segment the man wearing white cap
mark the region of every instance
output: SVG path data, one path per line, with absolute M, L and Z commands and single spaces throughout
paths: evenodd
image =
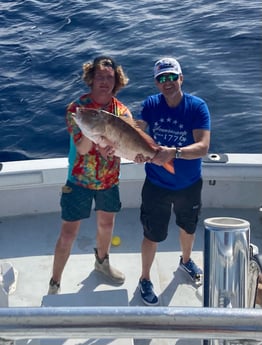
M 155 83 L 160 93 L 150 96 L 144 101 L 141 113 L 138 119 L 138 123 L 145 131 L 146 127 L 152 137 L 162 148 L 150 162 L 145 163 L 146 178 L 142 190 L 142 200 L 140 217 L 144 232 L 144 237 L 142 243 L 142 270 L 139 282 L 139 288 L 143 302 L 147 305 L 158 305 L 158 297 L 155 295 L 150 277 L 150 272 L 157 248 L 158 242 L 164 241 L 167 236 L 172 207 L 176 217 L 176 223 L 179 228 L 179 237 L 182 255 L 178 266 L 190 275 L 192 280 L 196 281 L 200 279 L 202 271 L 190 257 L 192 251 L 201 203 L 202 178 L 201 173 L 201 157 L 207 154 L 210 142 L 210 115 L 206 102 L 195 96 L 182 92 L 183 75 L 180 64 L 175 58 L 163 58 L 156 62 L 154 68 L 154 75 Z M 174 163 L 174 174 L 165 169 L 162 165 L 170 161 Z M 140 157 L 142 162 L 144 157 Z

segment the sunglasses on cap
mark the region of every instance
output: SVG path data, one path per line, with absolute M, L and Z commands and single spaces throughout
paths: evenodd
M 156 77 L 156 80 L 161 84 L 166 82 L 167 81 L 173 82 L 178 80 L 179 76 L 179 74 L 175 74 L 173 73 L 171 74 L 165 75 L 163 74 Z

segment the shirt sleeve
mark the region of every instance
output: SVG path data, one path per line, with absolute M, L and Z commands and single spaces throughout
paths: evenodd
M 140 107 L 140 111 L 137 115 L 136 113 L 135 119 L 138 120 L 142 120 L 147 122 L 147 99 L 143 101 L 142 100 Z
M 74 143 L 78 142 L 81 138 L 83 134 L 82 133 L 80 129 L 77 125 L 73 118 L 72 114 L 76 112 L 77 103 L 70 103 L 66 111 L 66 118 L 67 128 L 70 135 L 72 136 Z
M 126 107 L 123 109 L 123 111 L 121 115 L 122 116 L 130 118 L 133 118 L 131 111 Z
M 193 128 L 196 129 L 201 129 L 210 130 L 211 128 L 211 122 L 210 113 L 207 105 L 205 101 L 201 100 L 198 105 L 196 109 L 196 116 L 194 117 L 193 124 Z

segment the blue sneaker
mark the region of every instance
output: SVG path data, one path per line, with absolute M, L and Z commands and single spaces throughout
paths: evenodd
M 179 265 L 180 269 L 181 269 L 187 273 L 194 282 L 199 281 L 200 281 L 201 276 L 203 273 L 203 271 L 196 265 L 192 259 L 189 259 L 187 263 L 184 264 L 181 256 Z
M 139 281 L 139 286 L 141 297 L 145 305 L 151 306 L 159 304 L 158 303 L 158 298 L 155 294 L 153 290 L 153 285 L 151 281 L 149 280 L 143 279 Z

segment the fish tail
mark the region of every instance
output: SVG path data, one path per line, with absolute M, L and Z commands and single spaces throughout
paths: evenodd
M 166 170 L 172 174 L 175 174 L 175 170 L 173 160 L 168 162 L 167 162 L 163 164 L 163 166 Z

